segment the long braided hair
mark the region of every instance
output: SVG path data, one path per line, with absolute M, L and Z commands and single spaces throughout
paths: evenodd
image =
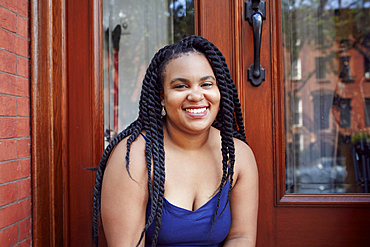
M 213 70 L 221 96 L 219 112 L 212 126 L 218 129 L 221 133 L 223 174 L 218 189 L 218 196 L 217 207 L 212 222 L 212 228 L 216 220 L 220 205 L 220 198 L 224 183 L 229 179 L 228 197 L 224 209 L 229 201 L 233 182 L 235 155 L 235 151 L 233 137 L 237 138 L 245 142 L 245 133 L 242 114 L 236 88 L 232 80 L 224 57 L 217 47 L 203 37 L 194 35 L 183 39 L 177 44 L 166 46 L 158 51 L 153 58 L 147 70 L 143 81 L 139 105 L 139 114 L 138 118 L 112 140 L 105 150 L 97 170 L 94 191 L 93 214 L 93 237 L 95 246 L 98 246 L 98 227 L 100 221 L 101 197 L 102 180 L 107 161 L 114 147 L 124 138 L 129 137 L 127 141 L 126 168 L 129 175 L 130 149 L 132 142 L 136 140 L 142 130 L 146 130 L 146 141 L 145 152 L 147 168 L 149 197 L 151 202 L 150 213 L 147 218 L 146 224 L 141 234 L 138 244 L 139 245 L 142 240 L 145 233 L 151 224 L 155 221 L 155 229 L 154 236 L 152 240 L 152 247 L 156 246 L 158 236 L 162 221 L 162 212 L 164 197 L 165 169 L 165 156 L 163 142 L 163 120 L 161 116 L 161 105 L 160 92 L 163 91 L 163 73 L 166 66 L 171 60 L 190 52 L 202 53 L 208 60 Z M 151 179 L 152 168 L 153 170 L 153 186 Z

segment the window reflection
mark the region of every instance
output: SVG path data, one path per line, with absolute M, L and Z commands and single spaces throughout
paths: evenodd
M 321 1 L 313 0 L 282 0 L 282 13 L 284 64 L 284 73 L 286 105 L 285 121 L 286 141 L 286 185 L 287 193 L 369 193 L 370 165 L 370 128 L 369 124 L 370 72 L 370 1 L 342 0 Z
M 106 145 L 117 133 L 121 131 L 137 117 L 139 100 L 142 80 L 150 60 L 159 49 L 166 45 L 179 41 L 182 38 L 194 34 L 194 0 L 103 0 L 103 29 L 104 33 L 103 42 L 104 51 L 103 56 L 104 92 L 104 124 Z

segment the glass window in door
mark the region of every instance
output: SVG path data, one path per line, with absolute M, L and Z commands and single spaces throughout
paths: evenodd
M 282 0 L 282 22 L 285 98 L 286 168 L 286 193 L 369 193 L 370 167 L 370 62 L 370 1 L 366 0 Z
M 105 145 L 129 124 L 136 119 L 138 112 L 138 106 L 142 82 L 146 69 L 155 53 L 161 48 L 166 45 L 177 42 L 182 38 L 194 34 L 194 0 L 103 0 L 103 49 L 104 101 L 104 132 Z

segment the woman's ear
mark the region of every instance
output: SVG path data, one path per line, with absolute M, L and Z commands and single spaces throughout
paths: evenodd
M 160 91 L 161 105 L 164 106 L 165 105 L 164 96 L 164 92 L 162 91 Z

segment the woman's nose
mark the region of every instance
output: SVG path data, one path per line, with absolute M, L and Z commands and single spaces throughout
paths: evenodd
M 204 99 L 204 95 L 200 88 L 196 88 L 192 89 L 189 93 L 188 98 L 189 101 L 200 101 Z

